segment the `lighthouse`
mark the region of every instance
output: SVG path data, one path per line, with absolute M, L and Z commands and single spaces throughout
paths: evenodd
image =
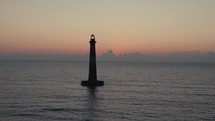
M 94 86 L 92 87 L 97 86 L 103 86 L 104 84 L 104 82 L 102 81 L 98 81 L 97 78 L 97 74 L 96 59 L 96 46 L 95 35 L 92 34 L 90 37 L 90 42 L 89 40 L 90 45 L 90 49 L 89 60 L 89 71 L 88 80 L 86 81 L 82 81 L 81 84 L 83 86 L 92 86 L 90 87 Z

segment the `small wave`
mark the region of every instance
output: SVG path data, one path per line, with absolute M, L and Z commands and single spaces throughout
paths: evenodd
M 68 111 L 70 109 L 60 108 L 45 108 L 41 110 L 48 111 Z
M 22 113 L 13 115 L 14 116 L 29 117 L 37 117 L 41 115 L 37 114 L 33 114 L 25 113 Z
M 55 112 L 80 112 L 80 110 L 76 109 L 60 108 L 45 108 L 43 109 L 42 110 L 42 111 L 46 111 Z

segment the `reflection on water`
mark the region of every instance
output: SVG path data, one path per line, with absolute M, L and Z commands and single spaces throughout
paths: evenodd
M 98 119 L 98 114 L 97 114 L 99 109 L 97 108 L 99 108 L 97 104 L 97 99 L 96 95 L 97 91 L 96 87 L 88 87 L 88 97 L 87 99 L 85 109 L 86 107 L 86 115 L 85 119 L 88 120 L 94 120 Z

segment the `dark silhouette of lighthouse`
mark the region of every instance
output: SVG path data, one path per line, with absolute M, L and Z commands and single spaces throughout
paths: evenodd
M 89 76 L 88 81 L 97 81 L 97 76 L 96 61 L 96 53 L 95 46 L 96 40 L 95 42 L 95 37 L 92 33 L 90 40 L 89 44 L 90 42 L 90 55 L 89 59 L 90 57 L 89 61 L 90 59 L 89 64 Z
M 96 45 L 95 36 L 92 34 L 90 38 L 90 42 L 89 40 L 90 45 L 90 49 L 89 62 L 89 70 L 88 81 L 82 81 L 81 84 L 83 86 L 94 86 L 92 87 L 97 86 L 103 86 L 104 84 L 104 82 L 102 81 L 98 81 L 97 78 L 97 74 L 96 59 L 96 50 L 95 43 Z

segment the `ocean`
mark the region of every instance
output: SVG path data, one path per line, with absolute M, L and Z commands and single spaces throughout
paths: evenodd
M 98 80 L 104 81 L 105 85 L 94 89 L 81 86 L 80 83 L 88 78 L 88 62 L 66 61 L 0 61 L 0 121 L 86 121 L 170 121 L 215 121 L 215 63 L 184 63 L 152 62 L 97 62 Z

